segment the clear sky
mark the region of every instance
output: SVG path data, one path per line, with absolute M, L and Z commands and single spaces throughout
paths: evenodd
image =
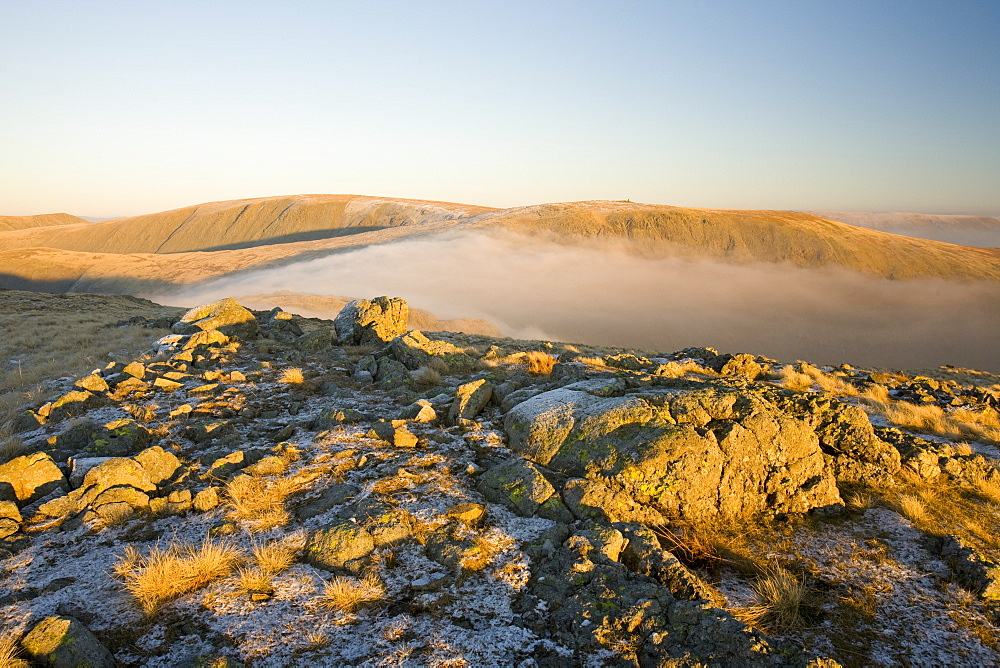
M 296 193 L 355 193 L 505 206 L 588 199 L 626 199 L 651 203 L 730 208 L 828 209 L 1000 215 L 1000 1 L 787 1 L 432 2 L 76 1 L 0 0 L 0 215 L 64 212 L 99 217 L 140 214 L 214 200 Z

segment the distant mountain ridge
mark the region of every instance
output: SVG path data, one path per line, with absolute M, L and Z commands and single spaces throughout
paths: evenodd
M 0 215 L 0 231 L 20 230 L 29 228 L 59 226 L 83 223 L 88 223 L 85 219 L 65 213 L 55 213 L 53 214 L 45 214 L 26 216 L 4 216 Z
M 823 211 L 807 211 L 806 213 L 860 227 L 901 235 L 962 245 L 985 247 L 1000 247 L 1000 218 L 980 216 L 956 215 L 939 215 L 897 212 L 874 213 L 866 212 Z
M 623 202 L 597 201 L 545 204 L 504 209 L 432 201 L 345 195 L 297 195 L 214 202 L 141 216 L 91 223 L 66 215 L 67 224 L 52 224 L 54 217 L 36 216 L 50 224 L 0 231 L 0 286 L 55 291 L 133 292 L 153 285 L 182 285 L 239 272 L 293 263 L 337 252 L 447 231 L 513 232 L 560 243 L 604 244 L 644 257 L 679 257 L 741 263 L 755 262 L 810 267 L 841 267 L 884 278 L 901 279 L 924 277 L 1000 281 L 1000 249 L 966 247 L 865 229 L 801 212 L 703 209 Z

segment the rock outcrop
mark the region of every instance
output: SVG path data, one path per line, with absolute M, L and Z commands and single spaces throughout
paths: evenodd
M 360 299 L 349 302 L 337 316 L 334 322 L 338 343 L 342 345 L 380 345 L 390 341 L 406 332 L 409 309 L 405 300 L 382 296 L 372 300 Z

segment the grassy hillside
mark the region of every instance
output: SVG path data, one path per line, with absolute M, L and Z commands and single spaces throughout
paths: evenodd
M 789 263 L 801 267 L 840 266 L 883 277 L 896 279 L 922 277 L 1000 279 L 1000 253 L 995 249 L 970 248 L 920 239 L 913 239 L 855 227 L 803 213 L 786 211 L 726 210 L 683 208 L 669 206 L 600 201 L 540 205 L 492 212 L 477 217 L 472 224 L 534 234 L 547 233 L 560 237 L 575 236 L 598 239 L 617 239 L 629 241 L 634 250 L 649 256 L 679 255 L 692 258 L 704 257 L 741 262 Z
M 27 216 L 4 216 L 0 215 L 0 231 L 7 231 L 43 227 L 58 226 L 76 224 L 88 224 L 85 220 L 76 216 L 64 213 L 57 213 L 53 214 L 46 214 Z
M 66 250 L 102 253 L 168 253 L 221 250 L 322 239 L 391 227 L 405 226 L 464 217 L 490 210 L 482 207 L 424 201 L 342 195 L 297 195 L 206 203 L 174 210 L 133 217 L 62 227 L 58 229 L 28 229 L 3 236 L 3 245 L 9 248 L 45 247 Z

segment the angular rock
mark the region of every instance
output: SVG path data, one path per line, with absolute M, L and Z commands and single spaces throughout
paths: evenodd
M 191 490 L 178 490 L 170 493 L 167 497 L 154 498 L 150 500 L 149 505 L 150 510 L 153 514 L 160 515 L 180 515 L 189 511 L 193 507 Z
M 334 332 L 328 327 L 322 327 L 301 336 L 295 341 L 296 347 L 303 352 L 312 354 L 329 352 L 333 344 L 334 338 Z
M 475 527 L 482 523 L 486 515 L 486 508 L 483 504 L 466 502 L 458 504 L 449 508 L 446 512 L 446 516 L 454 518 L 469 526 Z
M 490 501 L 507 505 L 523 516 L 529 517 L 534 515 L 562 522 L 572 521 L 573 517 L 566 508 L 556 491 L 555 487 L 548 481 L 536 465 L 519 457 L 513 457 L 490 469 L 480 477 L 476 487 Z
M 375 548 L 374 540 L 366 530 L 349 520 L 342 520 L 326 526 L 313 532 L 307 542 L 304 554 L 304 561 L 314 566 L 327 570 L 344 569 L 356 574 L 362 569 L 367 558 Z
M 985 555 L 974 547 L 964 543 L 960 537 L 952 535 L 946 535 L 938 540 L 936 546 L 938 552 L 942 557 L 952 568 L 958 577 L 959 582 L 965 587 L 988 601 L 1000 601 L 1000 564 Z
M 38 412 L 45 411 L 45 415 L 48 421 L 55 422 L 70 417 L 82 415 L 91 410 L 105 405 L 109 402 L 106 397 L 83 390 L 69 392 L 43 407 Z
M 383 357 L 377 361 L 377 367 L 374 378 L 379 387 L 385 390 L 390 390 L 399 387 L 409 387 L 413 385 L 413 379 L 404 365 L 394 359 L 387 357 Z
M 372 300 L 362 299 L 350 301 L 333 320 L 339 345 L 382 345 L 405 333 L 409 312 L 409 308 L 405 300 L 382 296 Z
M 160 487 L 174 478 L 182 467 L 180 460 L 174 455 L 159 446 L 154 446 L 143 451 L 133 458 L 143 468 L 153 485 Z
M 306 520 L 326 512 L 351 500 L 361 492 L 358 487 L 344 483 L 335 483 L 324 490 L 319 498 L 304 503 L 296 510 L 296 516 L 301 520 Z
M 218 487 L 209 487 L 202 490 L 195 495 L 192 505 L 198 512 L 207 512 L 215 508 L 220 505 L 221 499 Z
M 69 460 L 70 471 L 69 482 L 70 487 L 74 489 L 78 488 L 82 485 L 87 472 L 103 462 L 108 461 L 112 457 L 74 457 Z
M 82 378 L 74 383 L 75 386 L 91 392 L 105 392 L 109 390 L 108 384 L 104 378 L 97 374 L 93 374 Z
M 124 367 L 122 371 L 123 373 L 138 379 L 140 380 L 144 380 L 147 373 L 145 365 L 137 361 L 134 361 Z
M 99 456 L 108 457 L 133 455 L 149 445 L 155 439 L 148 429 L 131 419 L 123 419 L 107 423 L 101 431 L 94 434 L 86 447 L 87 451 Z
M 23 519 L 16 504 L 11 501 L 0 501 L 0 540 L 5 539 L 17 532 Z
M 409 369 L 414 370 L 429 364 L 435 360 L 439 360 L 445 364 L 449 372 L 458 374 L 470 372 L 475 369 L 476 361 L 461 349 L 447 341 L 432 340 L 420 331 L 414 330 L 395 338 L 390 345 L 390 354 Z
M 504 419 L 512 449 L 533 461 L 570 476 L 596 480 L 669 517 L 703 518 L 716 514 L 735 517 L 764 512 L 806 512 L 816 508 L 839 507 L 842 503 L 831 471 L 827 469 L 816 432 L 805 423 L 788 415 L 758 393 L 708 385 L 701 389 L 652 390 L 621 397 L 603 398 L 567 389 L 551 390 L 515 406 Z
M 243 340 L 256 338 L 259 331 L 259 325 L 253 314 L 231 298 L 226 298 L 219 301 L 197 307 L 188 311 L 171 329 L 178 334 L 193 334 L 203 330 L 218 330 L 227 336 L 234 336 Z
M 84 624 L 75 618 L 63 616 L 50 616 L 40 621 L 21 641 L 22 646 L 39 665 L 55 668 L 77 668 L 81 666 L 87 666 L 91 668 L 114 668 L 116 664 L 112 655 Z
M 419 399 L 412 404 L 404 409 L 401 414 L 404 419 L 408 419 L 418 423 L 430 423 L 437 419 L 437 414 L 431 402 L 425 399 Z
M 456 396 L 449 412 L 449 420 L 455 422 L 460 419 L 473 419 L 482 411 L 492 398 L 493 388 L 492 384 L 483 379 L 460 385 L 457 389 Z
M 183 350 L 188 351 L 195 349 L 199 346 L 214 347 L 219 347 L 224 346 L 230 342 L 230 338 L 228 336 L 217 329 L 209 329 L 195 332 L 183 343 Z M 193 356 L 189 361 L 194 362 Z
M 22 507 L 55 491 L 68 489 L 67 481 L 61 470 L 47 453 L 37 452 L 14 458 L 9 462 L 0 466 L 0 483 L 7 483 L 12 486 L 18 504 Z

